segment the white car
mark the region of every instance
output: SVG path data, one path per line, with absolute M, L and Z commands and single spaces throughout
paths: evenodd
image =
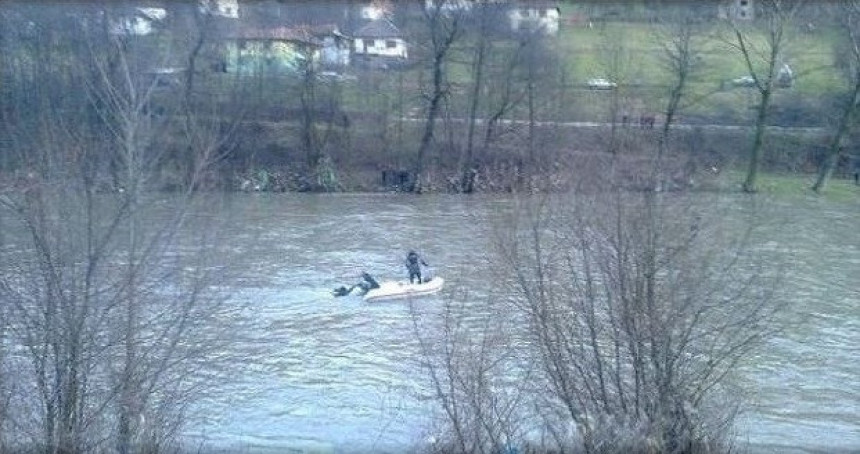
M 739 87 L 752 87 L 756 85 L 755 80 L 752 75 L 748 75 L 733 79 L 732 82 L 733 85 Z
M 588 88 L 598 90 L 608 90 L 613 89 L 618 87 L 616 83 L 604 78 L 592 78 L 587 81 Z

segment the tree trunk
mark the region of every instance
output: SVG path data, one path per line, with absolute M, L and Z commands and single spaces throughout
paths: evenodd
M 447 95 L 445 63 L 450 48 L 461 32 L 458 16 L 455 14 L 450 20 L 443 14 L 441 3 L 428 10 L 425 17 L 429 30 L 433 56 L 432 65 L 432 91 L 428 96 L 429 102 L 427 118 L 413 169 L 413 177 L 410 192 L 421 192 L 421 179 L 425 169 L 425 160 L 433 138 L 435 125 L 442 102 Z
M 764 136 L 766 128 L 766 123 L 772 89 L 768 87 L 761 92 L 761 99 L 757 111 L 756 125 L 754 138 L 750 154 L 750 158 L 747 175 L 743 187 L 743 191 L 747 193 L 756 193 L 758 190 L 757 183 L 757 179 L 762 153 Z
M 476 124 L 483 84 L 483 75 L 484 65 L 487 43 L 484 32 L 478 37 L 478 41 L 475 58 L 473 65 L 473 82 L 469 112 L 469 119 L 465 157 L 461 165 L 461 185 L 460 190 L 464 193 L 472 193 L 474 190 L 475 168 L 474 157 L 474 139 L 476 128 Z
M 849 127 L 849 122 L 856 104 L 858 92 L 856 88 L 860 88 L 860 84 L 857 84 L 855 90 L 852 99 L 852 107 L 847 108 L 841 119 L 835 135 L 830 145 L 828 152 L 819 168 L 816 180 L 811 189 L 817 193 L 822 193 L 824 190 L 835 169 L 840 154 L 842 150 L 841 142 L 846 135 Z
M 669 98 L 665 112 L 665 117 L 658 141 L 657 151 L 651 181 L 652 189 L 662 189 L 665 185 L 665 178 L 663 168 L 663 160 L 667 152 L 671 127 L 680 108 L 681 102 L 686 90 L 686 84 L 692 68 L 692 39 L 695 27 L 693 18 L 686 16 L 678 17 L 677 28 L 671 31 L 670 43 L 666 50 L 670 68 L 673 72 L 676 78 L 669 94 Z
M 774 87 L 774 80 L 776 76 L 776 68 L 783 55 L 783 49 L 786 39 L 785 35 L 794 16 L 803 6 L 803 2 L 784 2 L 780 0 L 776 0 L 762 4 L 762 14 L 767 25 L 766 36 L 766 47 L 758 51 L 749 36 L 745 36 L 741 29 L 733 24 L 735 42 L 734 46 L 739 50 L 744 61 L 746 69 L 753 79 L 755 88 L 760 95 L 756 118 L 754 138 L 750 153 L 748 170 L 746 178 L 742 186 L 742 190 L 747 193 L 754 193 L 758 191 L 757 181 L 758 173 L 763 152 L 763 145 L 770 102 Z M 753 60 L 763 59 L 766 66 L 766 72 L 757 71 Z
M 424 171 L 425 158 L 431 144 L 434 134 L 435 123 L 439 113 L 441 102 L 445 95 L 444 84 L 444 65 L 445 51 L 435 53 L 433 64 L 433 91 L 431 97 L 423 135 L 422 136 L 414 168 L 414 175 L 410 192 L 421 191 L 421 177 Z
M 317 144 L 315 125 L 316 120 L 315 115 L 316 103 L 314 74 L 312 68 L 309 66 L 305 69 L 302 84 L 302 91 L 300 96 L 302 111 L 302 128 L 301 132 L 302 144 L 306 158 L 306 164 L 310 172 L 315 172 L 319 163 L 319 152 Z

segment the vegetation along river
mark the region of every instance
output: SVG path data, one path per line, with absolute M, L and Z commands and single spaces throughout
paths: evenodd
M 487 227 L 510 200 L 498 197 L 349 195 L 234 194 L 217 216 L 236 220 L 223 234 L 221 260 L 230 264 L 237 278 L 230 283 L 230 303 L 245 307 L 235 315 L 235 338 L 223 354 L 239 358 L 224 374 L 224 385 L 208 388 L 196 411 L 205 417 L 187 435 L 212 445 L 243 448 L 251 452 L 273 452 L 289 447 L 300 452 L 400 452 L 425 438 L 433 407 L 425 377 L 419 365 L 412 318 L 432 317 L 450 290 L 466 288 L 479 295 L 489 284 L 481 273 L 481 257 L 489 249 Z M 739 379 L 749 394 L 748 411 L 737 427 L 740 443 L 749 443 L 755 452 L 846 452 L 860 447 L 860 260 L 860 211 L 856 203 L 826 202 L 810 197 L 785 201 L 770 201 L 764 233 L 755 239 L 762 248 L 776 252 L 785 269 L 789 327 L 743 364 Z M 336 285 L 353 283 L 363 269 L 383 279 L 404 276 L 403 259 L 410 248 L 421 250 L 436 273 L 446 279 L 446 293 L 417 301 L 414 316 L 406 302 L 367 304 L 356 298 L 333 298 L 329 291 Z M 743 204 L 745 197 L 732 194 L 732 203 Z

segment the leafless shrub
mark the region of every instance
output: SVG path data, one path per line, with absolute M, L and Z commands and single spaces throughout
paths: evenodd
M 778 327 L 774 318 L 781 307 L 774 295 L 779 268 L 756 259 L 744 221 L 728 222 L 716 199 L 695 206 L 686 194 L 610 191 L 575 195 L 550 195 L 522 199 L 496 230 L 496 252 L 492 255 L 501 297 L 487 298 L 487 311 L 479 301 L 467 307 L 447 305 L 441 324 L 432 335 L 424 334 L 422 344 L 435 395 L 447 417 L 445 451 L 479 452 L 513 446 L 538 452 L 660 452 L 683 453 L 728 452 L 733 448 L 731 429 L 742 402 L 729 379 L 741 361 Z M 487 384 L 514 377 L 517 399 Z M 490 409 L 497 401 L 517 407 L 501 413 Z M 518 414 L 513 431 L 505 415 Z M 501 367 L 503 357 L 520 360 Z M 527 378 L 517 375 L 528 370 Z
M 146 56 L 125 39 L 107 32 L 113 10 L 82 9 L 75 16 L 59 11 L 56 20 L 71 17 L 66 30 L 47 13 L 32 18 L 40 26 L 54 25 L 51 33 L 12 44 L 30 45 L 34 54 L 63 67 L 62 76 L 35 72 L 33 78 L 14 78 L 18 90 L 37 89 L 45 104 L 32 104 L 5 127 L 4 170 L 17 177 L 0 187 L 0 215 L 4 222 L 4 248 L 0 257 L 0 301 L 3 305 L 3 343 L 16 353 L 0 359 L 4 382 L 6 401 L 0 433 L 14 452 L 33 448 L 45 453 L 84 453 L 89 452 L 152 453 L 173 451 L 185 412 L 201 382 L 199 361 L 220 344 L 223 332 L 217 319 L 224 307 L 215 283 L 211 252 L 218 227 L 210 222 L 205 232 L 186 231 L 202 179 L 220 157 L 222 133 L 202 118 L 185 123 L 186 174 L 172 194 L 157 193 L 159 176 L 167 159 L 163 139 L 167 120 L 150 110 L 158 82 L 145 77 Z M 30 60 L 6 59 L 21 71 L 33 70 Z M 68 39 L 63 53 L 53 53 L 52 42 Z M 15 115 L 3 109 L 4 120 Z
M 587 453 L 635 449 L 669 452 L 706 452 L 719 449 L 734 412 L 713 412 L 713 401 L 725 399 L 726 379 L 743 357 L 774 329 L 773 316 L 780 307 L 773 298 L 773 275 L 753 259 L 744 234 L 738 240 L 723 229 L 734 229 L 693 208 L 686 196 L 617 192 L 579 197 L 571 201 L 549 198 L 524 206 L 513 225 L 518 226 L 500 240 L 500 263 L 509 271 L 511 303 L 524 315 L 534 354 L 539 360 L 547 389 L 547 407 L 559 412 L 576 426 L 582 447 Z
M 475 306 L 465 304 L 466 299 L 448 299 L 437 318 L 429 319 L 430 314 L 424 314 L 424 319 L 413 310 L 414 325 L 421 349 L 421 363 L 429 375 L 433 397 L 440 403 L 441 416 L 434 428 L 429 451 L 444 453 L 497 453 L 523 437 L 527 427 L 524 423 L 524 396 L 530 373 L 515 349 L 506 326 L 509 322 Z

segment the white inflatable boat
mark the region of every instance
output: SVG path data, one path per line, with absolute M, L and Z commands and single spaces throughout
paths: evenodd
M 440 291 L 444 284 L 444 280 L 440 277 L 435 277 L 423 283 L 412 283 L 400 281 L 384 281 L 379 283 L 379 287 L 369 290 L 362 298 L 368 302 L 373 302 L 396 299 L 410 298 L 428 295 L 436 293 Z

